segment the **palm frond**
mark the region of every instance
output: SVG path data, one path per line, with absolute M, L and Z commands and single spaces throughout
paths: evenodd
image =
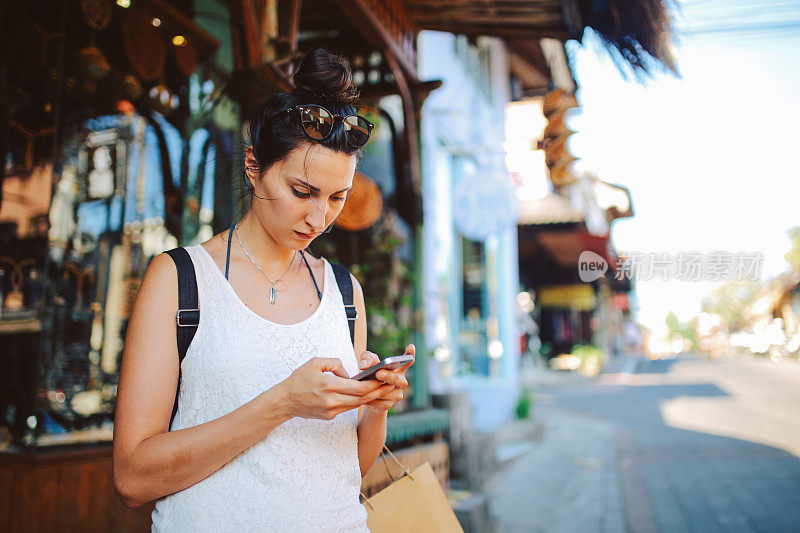
M 625 78 L 630 71 L 640 81 L 653 75 L 655 70 L 668 71 L 679 77 L 677 62 L 673 52 L 675 39 L 672 26 L 672 8 L 678 6 L 674 0 L 579 0 L 579 6 L 584 24 L 593 30 L 607 49 L 615 63 Z

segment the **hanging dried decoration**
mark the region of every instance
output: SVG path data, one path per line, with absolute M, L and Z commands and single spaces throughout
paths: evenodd
M 98 82 L 111 72 L 112 68 L 110 63 L 106 56 L 101 49 L 95 46 L 90 46 L 79 50 L 77 60 L 78 70 L 80 74 L 80 86 L 83 91 L 89 94 L 95 94 Z
M 123 39 L 127 59 L 140 78 L 146 82 L 152 82 L 160 79 L 163 75 L 167 54 L 163 33 L 152 25 L 152 17 L 142 10 L 134 10 L 127 15 L 123 23 Z
M 81 11 L 87 24 L 94 30 L 101 30 L 106 28 L 110 22 L 112 14 L 112 5 L 110 0 L 81 0 Z

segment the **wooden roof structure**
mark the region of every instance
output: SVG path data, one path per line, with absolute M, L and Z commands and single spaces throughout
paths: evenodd
M 553 87 L 549 83 L 553 76 L 553 62 L 542 49 L 541 39 L 552 39 L 563 43 L 570 39 L 581 40 L 587 27 L 592 28 L 606 47 L 623 74 L 630 70 L 640 80 L 657 68 L 678 73 L 671 47 L 673 39 L 669 9 L 670 0 L 617 0 L 613 2 L 599 2 L 595 0 L 402 0 L 405 8 L 420 30 L 438 30 L 475 37 L 485 35 L 505 39 L 511 58 L 511 67 L 529 93 L 543 94 Z
M 578 28 L 575 19 L 566 18 L 562 0 L 405 0 L 405 5 L 420 29 L 437 30 L 474 36 L 489 35 L 511 39 L 560 38 L 566 39 L 577 35 Z

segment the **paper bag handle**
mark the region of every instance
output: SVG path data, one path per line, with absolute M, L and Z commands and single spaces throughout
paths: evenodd
M 406 466 L 402 464 L 388 448 L 385 443 L 381 452 L 381 457 L 385 465 L 386 463 L 385 455 L 383 453 L 384 451 L 388 453 L 391 458 L 403 469 L 405 475 L 412 479 L 412 481 L 417 481 Z M 364 500 L 365 504 L 369 506 L 372 511 L 375 511 L 374 507 L 371 503 L 366 495 L 362 492 L 359 493 Z M 389 475 L 393 482 L 395 482 L 404 476 L 401 476 L 397 479 L 394 478 L 389 470 L 387 464 L 387 471 Z
M 387 452 L 390 456 L 403 470 L 405 475 L 409 476 L 413 481 L 417 481 L 416 480 L 411 473 L 409 469 L 398 460 L 395 456 L 388 448 L 384 443 L 382 453 L 381 451 L 381 456 L 385 464 L 385 456 L 383 455 L 383 451 Z M 394 479 L 393 477 L 393 481 L 397 481 Z M 387 470 L 388 472 L 388 465 Z M 390 475 L 391 478 L 391 472 Z

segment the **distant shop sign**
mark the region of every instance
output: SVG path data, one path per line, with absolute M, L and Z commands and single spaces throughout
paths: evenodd
M 572 309 L 580 311 L 590 311 L 595 307 L 596 301 L 594 290 L 590 284 L 571 284 L 569 285 L 562 285 L 546 286 L 541 288 L 537 291 L 537 295 L 540 305 L 545 308 L 561 308 Z

